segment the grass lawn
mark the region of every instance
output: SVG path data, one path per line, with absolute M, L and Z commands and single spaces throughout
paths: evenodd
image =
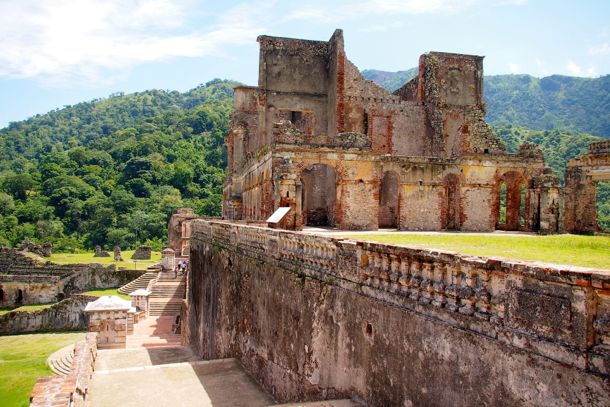
M 26 311 L 26 312 L 39 310 L 44 309 L 50 307 L 56 303 L 46 303 L 48 304 L 44 304 L 24 305 L 23 306 L 13 309 L 1 309 L 0 311 L 0 315 L 5 314 L 12 311 Z
M 423 234 L 397 234 L 341 234 L 337 236 L 358 240 L 363 240 L 402 245 L 448 250 L 476 256 L 493 256 L 526 260 L 533 260 L 566 265 L 571 265 L 596 268 L 610 269 L 610 237 L 604 236 L 558 235 L 547 236 L 527 235 L 515 236 L 460 234 L 455 233 Z
M 101 297 L 102 296 L 110 296 L 114 295 L 127 300 L 131 300 L 130 296 L 118 293 L 117 288 L 111 288 L 107 289 L 103 289 L 95 290 L 84 292 L 82 294 Z
M 0 336 L 0 403 L 3 407 L 24 406 L 29 406 L 29 395 L 38 377 L 52 375 L 52 373 L 46 364 L 47 357 L 57 350 L 69 344 L 74 343 L 84 338 L 85 332 L 55 333 Z
M 153 265 L 159 262 L 161 258 L 161 252 L 152 252 L 150 260 L 131 260 L 134 251 L 122 251 L 122 257 L 126 260 L 121 262 L 115 262 L 112 253 L 110 257 L 94 257 L 94 252 L 80 253 L 54 253 L 47 260 L 57 263 L 97 263 L 105 265 L 114 264 L 118 267 L 126 267 L 129 269 L 145 270 L 148 266 Z

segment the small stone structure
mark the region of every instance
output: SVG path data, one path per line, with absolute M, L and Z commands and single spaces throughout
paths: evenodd
M 32 253 L 36 254 L 42 257 L 51 257 L 52 253 L 52 243 L 48 242 L 41 245 L 34 243 L 30 241 L 26 241 L 19 246 L 18 250 Z
M 113 251 L 114 257 L 114 261 L 118 262 L 120 261 L 124 261 L 124 259 L 122 257 L 121 248 L 118 246 L 114 246 Z
M 138 260 L 150 260 L 151 258 L 152 248 L 149 246 L 141 246 L 136 249 L 136 250 L 132 256 L 131 259 Z
M 226 141 L 228 153 L 228 176 L 224 188 L 223 217 L 232 220 L 265 221 L 280 207 L 294 207 L 294 219 L 285 227 L 299 230 L 303 225 L 335 227 L 346 230 L 372 230 L 376 229 L 492 231 L 496 229 L 553 232 L 556 224 L 555 178 L 545 177 L 544 159 L 539 147 L 529 144 L 523 145 L 517 154 L 510 154 L 484 120 L 486 109 L 483 99 L 483 56 L 430 52 L 419 57 L 419 75 L 392 94 L 363 78 L 358 69 L 346 58 L 342 31 L 337 29 L 328 42 L 260 36 L 259 87 L 235 87 L 234 100 L 235 107 Z M 501 208 L 501 193 L 505 188 L 507 197 L 505 208 Z M 506 220 L 499 215 L 506 209 Z
M 93 302 L 88 303 L 85 310 L 89 318 L 89 330 L 92 332 L 97 332 L 97 346 L 99 349 L 120 348 L 124 348 L 126 344 L 126 336 L 128 332 L 129 312 L 132 308 L 131 302 L 120 298 L 116 296 L 104 296 Z
M 150 291 L 143 289 L 138 289 L 129 294 L 131 298 L 132 303 L 132 307 L 135 307 L 137 311 L 143 311 L 145 316 L 149 316 L 149 303 Z
M 89 384 L 93 375 L 94 367 L 97 354 L 97 350 L 95 334 L 88 333 L 84 341 L 78 342 L 75 346 L 73 360 L 68 375 L 64 376 L 41 377 L 37 381 L 30 395 L 30 407 L 47 407 L 51 406 L 74 407 L 84 407 L 88 405 L 89 388 Z
M 610 139 L 590 144 L 588 154 L 569 161 L 566 167 L 565 178 L 565 231 L 572 233 L 594 233 L 600 231 L 597 223 L 596 202 L 596 182 L 610 179 Z
M 188 258 L 191 233 L 190 221 L 198 218 L 198 217 L 191 208 L 180 208 L 170 219 L 168 225 L 168 236 L 169 248 L 173 249 L 177 258 Z
M 95 249 L 94 257 L 110 257 L 110 255 L 107 251 L 103 250 L 101 246 L 97 245 L 96 244 Z
M 175 257 L 175 252 L 172 248 L 166 247 L 161 253 L 162 258 L 161 261 L 161 266 L 163 271 L 171 271 L 175 270 L 176 266 Z
M 247 371 L 280 402 L 350 397 L 360 399 L 370 406 L 464 406 L 569 405 L 598 406 L 607 404 L 610 375 L 610 271 L 495 258 L 474 257 L 438 250 L 406 247 L 319 236 L 232 223 L 195 220 L 193 228 L 187 310 L 183 315 L 191 347 L 204 359 L 237 357 Z

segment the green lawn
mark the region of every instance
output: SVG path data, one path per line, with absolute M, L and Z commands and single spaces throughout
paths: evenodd
M 74 343 L 84 338 L 85 332 L 54 334 L 56 333 L 0 336 L 0 404 L 4 407 L 20 406 L 29 407 L 29 395 L 38 377 L 52 375 L 52 373 L 46 364 L 47 357 L 57 350 L 69 344 Z
M 457 233 L 421 234 L 345 234 L 337 235 L 356 240 L 363 240 L 402 245 L 448 250 L 476 256 L 490 256 L 540 261 L 558 264 L 597 268 L 610 269 L 610 237 L 604 236 L 558 235 L 547 236 L 529 235 L 514 236 L 461 234 Z
M 161 258 L 161 253 L 152 251 L 151 260 L 131 260 L 134 251 L 123 251 L 122 256 L 125 261 L 119 262 L 114 261 L 112 253 L 110 257 L 94 257 L 94 252 L 80 253 L 55 253 L 49 258 L 47 260 L 57 263 L 97 263 L 107 265 L 114 264 L 118 267 L 126 267 L 129 269 L 145 270 L 148 266 L 153 265 L 159 262 Z
M 34 311 L 47 308 L 50 307 L 56 303 L 46 303 L 48 304 L 44 304 L 24 305 L 23 306 L 13 309 L 1 309 L 0 311 L 0 315 L 5 314 L 12 311 L 24 311 L 28 312 L 30 311 Z
M 123 299 L 129 300 L 132 298 L 127 295 L 122 294 L 118 293 L 117 288 L 111 288 L 109 289 L 103 289 L 93 290 L 82 293 L 82 294 L 101 297 L 102 296 L 110 296 L 114 295 L 119 297 Z

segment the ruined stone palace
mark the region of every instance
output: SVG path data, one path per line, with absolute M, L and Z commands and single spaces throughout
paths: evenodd
M 420 56 L 418 76 L 392 94 L 363 78 L 358 69 L 345 55 L 342 30 L 336 30 L 328 42 L 260 36 L 259 87 L 236 87 L 231 130 L 226 139 L 229 161 L 229 175 L 224 192 L 223 216 L 232 220 L 265 220 L 279 207 L 293 207 L 291 228 L 299 229 L 303 225 L 322 225 L 354 230 L 372 230 L 382 227 L 395 227 L 405 230 L 452 230 L 489 231 L 497 229 L 555 232 L 560 228 L 560 194 L 556 177 L 546 170 L 541 150 L 533 145 L 522 145 L 517 154 L 509 154 L 484 120 L 483 83 L 483 56 L 432 52 Z M 500 194 L 506 193 L 505 215 L 500 215 Z

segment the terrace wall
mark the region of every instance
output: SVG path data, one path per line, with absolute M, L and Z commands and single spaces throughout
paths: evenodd
M 398 405 L 438 406 L 497 405 L 606 405 L 608 398 L 610 363 L 610 273 L 603 271 L 463 256 L 456 253 L 336 239 L 242 225 L 198 220 L 194 222 L 188 297 L 188 340 L 198 354 L 207 359 L 234 357 L 279 401 L 325 399 L 345 396 L 358 398 L 373 406 Z

